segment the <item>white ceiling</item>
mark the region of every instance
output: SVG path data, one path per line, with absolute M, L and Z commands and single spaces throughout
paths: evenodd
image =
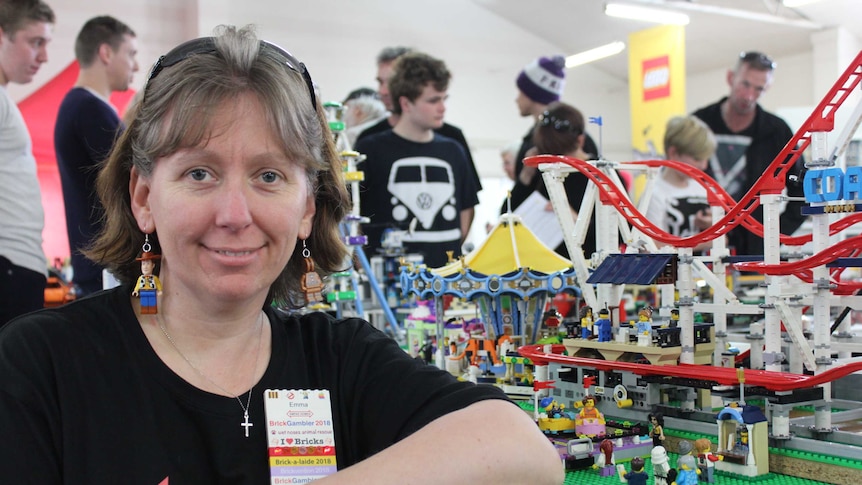
M 748 50 L 758 50 L 775 57 L 787 56 L 811 49 L 810 35 L 818 30 L 840 26 L 862 40 L 862 0 L 824 0 L 794 9 L 784 7 L 779 0 L 618 0 L 622 3 L 643 4 L 653 3 L 658 7 L 682 12 L 690 15 L 691 21 L 686 28 L 686 66 L 689 74 L 727 67 L 728 61 L 740 52 Z M 627 41 L 628 34 L 656 25 L 637 21 L 609 17 L 603 14 L 604 0 L 538 0 L 522 1 L 500 0 L 472 0 L 478 5 L 558 47 L 566 54 L 572 54 L 618 40 Z M 595 62 L 593 66 L 619 79 L 627 79 L 627 56 L 623 54 Z M 776 23 L 742 18 L 734 15 L 747 13 L 773 18 Z M 705 12 L 697 10 L 715 10 L 723 13 Z M 807 22 L 811 27 L 797 26 Z

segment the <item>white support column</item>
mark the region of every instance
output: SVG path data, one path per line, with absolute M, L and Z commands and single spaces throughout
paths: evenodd
M 562 230 L 565 243 L 582 290 L 582 297 L 588 306 L 595 308 L 599 305 L 592 287 L 585 284 L 589 274 L 589 265 L 587 259 L 592 255 L 584 255 L 581 245 L 588 229 L 589 221 L 598 192 L 594 184 L 588 184 L 579 213 L 585 215 L 574 220 L 567 199 L 563 182 L 568 170 L 574 170 L 559 163 L 542 164 L 538 167 L 542 174 L 549 197 Z M 602 223 L 597 220 L 597 226 Z
M 819 374 L 828 369 L 832 364 L 831 349 L 831 325 L 832 321 L 830 309 L 831 293 L 828 268 L 824 266 L 819 266 L 812 269 L 813 274 L 812 289 L 814 294 L 812 306 L 813 314 L 814 349 L 811 358 L 815 365 L 814 372 Z M 829 232 L 830 215 L 825 213 L 811 216 L 812 228 L 812 246 L 815 254 L 827 249 L 831 244 Z M 834 161 L 829 159 L 828 138 L 826 132 L 816 132 L 812 134 L 811 153 L 812 165 L 818 168 L 826 168 L 834 165 Z M 824 393 L 823 403 L 815 405 L 815 429 L 822 432 L 831 432 L 831 383 L 821 386 Z
M 750 369 L 764 369 L 764 348 L 763 350 L 764 337 L 763 333 L 764 327 L 764 323 L 752 323 L 749 328 L 749 334 L 747 337 L 750 342 Z
M 712 272 L 717 283 L 713 288 L 713 302 L 720 310 L 713 313 L 713 317 L 716 339 L 716 343 L 713 358 L 713 365 L 720 365 L 727 341 L 727 313 L 724 309 L 730 298 L 731 293 L 727 291 L 727 265 L 721 259 L 729 254 L 724 235 L 713 239 L 710 254 L 712 261 Z M 726 214 L 723 206 L 711 206 L 712 221 L 720 221 Z M 734 294 L 732 299 L 736 300 Z
M 781 365 L 784 357 L 781 351 L 781 323 L 776 304 L 779 300 L 784 277 L 780 276 L 766 275 L 765 280 L 767 287 L 764 308 L 765 323 L 764 330 L 765 344 L 764 361 L 766 370 L 775 371 L 782 371 Z M 779 236 L 780 232 L 779 222 L 780 212 L 780 194 L 765 194 L 760 196 L 763 209 L 764 225 L 764 263 L 774 265 L 780 262 Z
M 679 248 L 678 252 L 677 287 L 679 291 L 679 302 L 680 318 L 679 325 L 681 329 L 681 346 L 680 363 L 694 364 L 695 348 L 693 306 L 693 293 L 692 262 L 693 260 L 691 248 Z

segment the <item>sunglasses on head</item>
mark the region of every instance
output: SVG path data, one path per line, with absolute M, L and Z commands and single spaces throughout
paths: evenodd
M 203 37 L 182 43 L 158 59 L 150 72 L 147 83 L 156 77 L 164 68 L 172 66 L 181 62 L 194 55 L 206 54 L 215 55 L 217 51 L 213 37 Z M 305 81 L 309 94 L 312 106 L 316 108 L 317 103 L 312 80 L 306 66 L 287 51 L 271 42 L 260 40 L 260 50 L 273 52 L 279 60 L 291 70 L 301 75 Z
M 551 115 L 549 111 L 545 111 L 541 116 L 539 122 L 541 126 L 551 126 L 555 130 L 560 132 L 564 132 L 575 131 L 571 124 L 569 120 L 565 119 L 560 119 L 552 115 Z
M 751 51 L 749 52 L 742 52 L 739 57 L 741 61 L 747 64 L 765 69 L 771 70 L 776 68 L 776 64 L 768 55 L 755 51 Z

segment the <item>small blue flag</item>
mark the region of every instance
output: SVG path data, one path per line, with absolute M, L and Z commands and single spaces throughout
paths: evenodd
M 600 116 L 598 117 L 589 117 L 588 121 L 590 122 L 588 123 L 598 124 L 596 125 L 602 126 L 602 117 Z

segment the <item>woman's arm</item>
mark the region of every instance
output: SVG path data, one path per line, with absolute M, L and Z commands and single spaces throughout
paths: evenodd
M 334 475 L 318 481 L 321 485 L 342 483 L 383 485 L 388 484 L 459 484 L 496 483 L 541 485 L 546 484 L 561 484 L 564 480 L 564 470 L 558 452 L 527 414 L 509 402 L 493 399 L 479 402 L 436 419 L 410 436 L 375 455 Z

